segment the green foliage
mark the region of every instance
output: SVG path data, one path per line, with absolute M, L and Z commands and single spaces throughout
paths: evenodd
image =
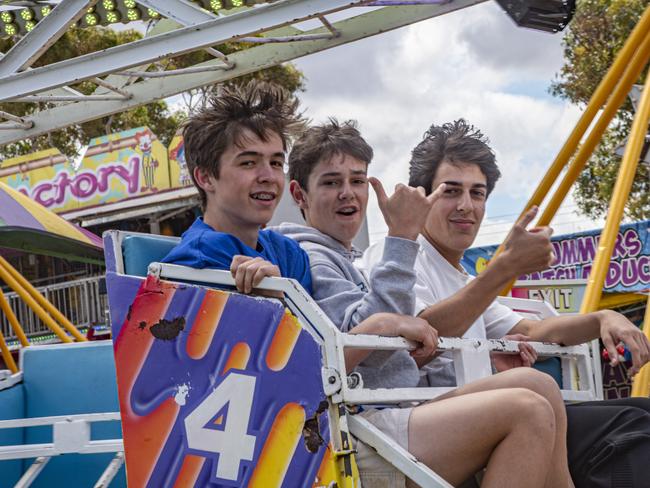
M 568 28 L 563 41 L 565 63 L 551 89 L 552 94 L 579 104 L 586 104 L 611 65 L 644 11 L 650 4 L 650 0 L 579 0 L 576 14 Z M 622 107 L 577 182 L 574 193 L 578 206 L 583 213 L 592 217 L 604 215 L 607 210 L 621 159 L 614 152 L 628 137 L 634 112 L 629 99 Z M 650 167 L 640 162 L 626 208 L 626 216 L 635 219 L 650 219 L 650 198 L 648 194 L 650 183 Z M 644 75 L 637 83 L 644 83 Z
M 132 128 L 147 125 L 156 134 L 164 145 L 169 144 L 179 125 L 196 102 L 202 102 L 213 87 L 207 87 L 188 94 L 189 103 L 181 110 L 171 111 L 166 102 L 162 100 L 126 111 L 80 124 L 73 125 L 53 132 L 0 147 L 0 160 L 54 147 L 73 159 L 92 138 Z M 135 30 L 117 31 L 104 27 L 69 29 L 57 42 L 52 45 L 34 65 L 36 67 L 98 51 L 139 39 L 143 36 Z M 292 92 L 301 91 L 304 85 L 302 73 L 290 64 L 276 66 L 229 81 L 228 83 L 240 83 L 256 78 L 278 83 Z M 173 59 L 165 68 L 169 69 L 179 69 L 215 58 L 203 51 L 196 51 Z M 0 110 L 20 116 L 28 115 L 51 105 L 46 103 L 33 104 L 23 103 L 0 103 Z M 71 87 L 86 95 L 93 93 L 97 86 L 88 80 Z M 216 48 L 227 54 L 243 48 L 241 44 L 231 43 Z M 0 39 L 0 52 L 7 52 L 14 41 L 10 39 Z

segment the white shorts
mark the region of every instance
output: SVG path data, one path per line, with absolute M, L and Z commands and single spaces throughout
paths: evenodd
M 356 460 L 360 474 L 361 481 L 363 488 L 405 488 L 406 477 L 396 468 L 377 454 L 375 450 L 356 438 Z M 408 450 L 408 425 L 412 408 L 388 408 L 380 410 L 374 409 L 365 410 L 359 414 L 388 436 L 395 440 L 402 448 Z

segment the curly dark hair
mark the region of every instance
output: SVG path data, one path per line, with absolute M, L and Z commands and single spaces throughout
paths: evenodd
M 433 125 L 425 132 L 423 140 L 413 149 L 411 160 L 409 164 L 409 185 L 414 187 L 422 186 L 428 195 L 433 191 L 432 184 L 439 166 L 444 162 L 452 164 L 469 163 L 478 165 L 482 173 L 486 176 L 487 184 L 487 194 L 490 194 L 501 174 L 497 166 L 494 153 L 489 146 L 489 140 L 476 128 L 461 118 L 451 123 L 447 123 L 440 126 Z
M 327 123 L 311 127 L 305 131 L 295 143 L 288 158 L 289 174 L 289 179 L 297 181 L 303 189 L 308 190 L 308 179 L 315 166 L 321 161 L 327 161 L 338 155 L 347 155 L 369 164 L 373 157 L 373 150 L 363 138 L 358 130 L 356 121 L 350 120 L 340 123 L 334 118 L 329 118 Z
M 295 136 L 304 128 L 305 122 L 298 110 L 299 102 L 292 94 L 280 86 L 254 80 L 242 86 L 224 86 L 216 94 L 211 96 L 206 105 L 188 118 L 183 125 L 182 132 L 185 148 L 185 154 L 189 172 L 200 195 L 203 208 L 206 204 L 206 194 L 196 183 L 193 170 L 198 167 L 206 170 L 217 178 L 219 177 L 220 158 L 226 149 L 233 144 L 240 146 L 245 143 L 244 131 L 248 130 L 264 142 L 268 141 L 270 132 L 279 135 L 286 151 L 290 138 Z

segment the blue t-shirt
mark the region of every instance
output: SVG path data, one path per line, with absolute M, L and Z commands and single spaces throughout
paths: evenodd
M 229 270 L 232 259 L 235 255 L 243 255 L 253 257 L 260 257 L 278 266 L 282 277 L 296 279 L 308 293 L 312 293 L 311 275 L 308 256 L 295 241 L 278 233 L 268 230 L 259 230 L 257 249 L 253 249 L 231 234 L 216 231 L 211 227 L 203 222 L 202 218 L 197 218 L 190 228 L 184 232 L 180 242 L 161 262 L 182 265 L 199 269 L 206 268 Z

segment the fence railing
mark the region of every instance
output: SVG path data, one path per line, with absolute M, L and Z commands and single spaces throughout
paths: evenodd
M 83 327 L 106 323 L 107 298 L 105 290 L 104 276 L 97 276 L 35 288 L 77 327 Z M 41 334 L 51 331 L 26 304 L 17 293 L 5 293 L 10 306 L 27 336 Z M 4 314 L 0 313 L 0 327 L 5 338 L 10 339 L 15 338 L 15 334 Z

